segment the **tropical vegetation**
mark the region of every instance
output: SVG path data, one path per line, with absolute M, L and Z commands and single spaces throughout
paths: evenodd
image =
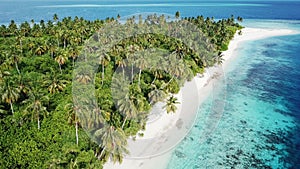
M 205 68 L 222 62 L 221 52 L 227 49 L 229 42 L 237 31 L 242 28 L 235 20 L 233 16 L 227 19 L 216 20 L 212 18 L 200 16 L 180 19 L 180 13 L 176 12 L 176 18 L 192 23 L 196 25 L 207 38 L 216 55 L 200 55 L 191 50 L 181 42 L 168 37 L 154 34 L 147 34 L 125 39 L 114 45 L 108 53 L 99 57 L 99 68 L 94 75 L 84 69 L 73 79 L 73 73 L 77 60 L 84 56 L 81 51 L 85 51 L 85 43 L 107 23 L 119 23 L 120 15 L 116 19 L 112 18 L 91 21 L 78 17 L 73 18 L 69 17 L 60 18 L 55 14 L 52 20 L 46 21 L 42 20 L 38 22 L 33 20 L 17 24 L 12 20 L 9 24 L 0 26 L 0 91 L 1 95 L 0 106 L 0 168 L 102 168 L 102 164 L 110 158 L 113 162 L 121 162 L 125 154 L 130 152 L 126 149 L 127 139 L 130 136 L 134 137 L 140 129 L 144 131 L 148 113 L 152 105 L 160 101 L 166 101 L 165 109 L 167 113 L 175 112 L 178 101 L 174 96 L 183 84 L 184 80 L 188 80 L 197 73 L 203 73 Z M 173 60 L 179 63 L 184 63 L 188 68 L 179 65 L 173 65 L 171 70 L 164 70 L 164 65 L 160 70 L 151 68 L 145 69 L 152 62 L 157 62 L 157 60 L 146 57 L 139 59 L 134 68 L 138 73 L 129 78 L 130 83 L 125 95 L 115 96 L 123 99 L 115 103 L 111 91 L 112 85 L 122 84 L 122 78 L 116 79 L 113 75 L 118 67 L 130 70 L 134 67 L 126 61 L 135 59 L 134 52 L 143 51 L 152 46 L 170 51 Z M 72 83 L 89 84 L 91 80 L 95 82 L 95 95 L 97 99 L 88 109 L 75 104 L 72 95 Z M 147 23 L 142 21 L 134 22 L 134 18 L 129 18 L 125 24 L 137 25 Z M 166 17 L 154 15 L 153 18 L 164 24 Z M 91 130 L 92 138 L 86 131 L 86 127 Z M 111 83 L 115 80 L 119 80 L 119 83 Z M 101 139 L 101 144 L 94 140 Z M 238 17 L 238 21 L 242 21 L 242 17 Z M 182 82 L 178 79 L 184 77 Z

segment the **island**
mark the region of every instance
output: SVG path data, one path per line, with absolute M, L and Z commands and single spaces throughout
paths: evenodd
M 212 89 L 212 82 L 219 79 L 214 76 L 214 68 L 222 64 L 226 66 L 228 60 L 233 59 L 235 50 L 241 42 L 273 36 L 292 34 L 291 30 L 268 30 L 249 28 L 243 28 L 240 24 L 244 18 L 231 16 L 229 18 L 216 20 L 212 17 L 206 17 L 201 16 L 180 18 L 180 13 L 176 11 L 172 24 L 183 22 L 194 24 L 205 39 L 205 47 L 209 48 L 209 53 L 197 53 L 181 40 L 158 34 L 143 34 L 123 39 L 116 44 L 104 55 L 99 56 L 98 63 L 99 67 L 93 75 L 83 70 L 74 76 L 74 70 L 79 60 L 84 58 L 87 45 L 99 32 L 106 24 L 127 25 L 131 28 L 148 24 L 161 25 L 165 24 L 169 18 L 163 15 L 150 15 L 145 18 L 141 16 L 129 18 L 125 21 L 121 21 L 119 15 L 115 18 L 108 18 L 104 20 L 86 20 L 81 17 L 70 17 L 60 18 L 55 14 L 52 20 L 37 22 L 33 20 L 17 24 L 12 20 L 9 25 L 1 25 L 0 30 L 0 91 L 1 95 L 0 108 L 0 146 L 1 150 L 0 159 L 0 166 L 6 168 L 102 168 L 103 166 L 120 168 L 137 167 L 142 165 L 146 168 L 150 168 L 154 165 L 166 163 L 169 153 L 164 154 L 164 158 L 154 158 L 135 160 L 126 158 L 134 148 L 134 141 L 157 137 L 164 130 L 184 128 L 184 122 L 179 121 L 188 115 L 182 112 L 190 112 L 191 107 L 184 107 L 182 96 L 186 93 L 199 93 L 200 97 L 194 100 L 184 100 L 197 107 L 205 98 Z M 134 63 L 136 74 L 129 79 L 130 83 L 126 96 L 128 100 L 116 102 L 112 95 L 112 82 L 116 79 L 113 74 L 117 69 L 131 71 L 129 62 Z M 169 51 L 173 60 L 169 64 L 170 70 L 146 68 L 157 61 L 154 56 L 146 57 L 138 62 L 134 62 L 134 57 L 130 58 L 135 52 L 143 52 L 152 47 Z M 90 108 L 80 107 L 75 103 L 72 95 L 74 91 L 74 82 L 84 85 L 93 82 L 97 101 Z M 196 92 L 187 86 L 192 83 L 196 84 Z M 160 113 L 156 117 L 153 107 L 156 107 Z M 176 27 L 171 27 L 170 30 L 177 31 Z M 100 41 L 100 36 L 96 36 L 96 40 Z M 82 115 L 93 115 L 93 117 L 87 117 Z M 160 143 L 152 143 L 153 146 Z

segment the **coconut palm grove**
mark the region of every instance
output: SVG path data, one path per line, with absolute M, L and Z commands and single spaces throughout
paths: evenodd
M 92 79 L 95 81 L 95 95 L 97 99 L 95 114 L 101 114 L 102 118 L 99 122 L 109 124 L 104 127 L 97 126 L 94 118 L 79 119 L 76 114 L 76 110 L 87 111 L 81 107 L 77 107 L 73 102 L 72 94 L 73 70 L 87 40 L 106 24 L 111 23 L 138 25 L 148 24 L 139 18 L 127 18 L 126 23 L 119 23 L 120 16 L 103 20 L 86 20 L 81 17 L 70 17 L 60 18 L 55 14 L 52 20 L 46 21 L 38 21 L 32 20 L 17 24 L 12 20 L 9 25 L 1 25 L 0 30 L 0 91 L 1 95 L 0 106 L 0 168 L 100 168 L 109 158 L 115 162 L 122 162 L 125 153 L 129 153 L 126 147 L 128 137 L 135 137 L 140 130 L 145 130 L 145 126 L 151 106 L 159 101 L 165 101 L 165 108 L 168 113 L 172 113 L 176 111 L 177 98 L 172 95 L 177 93 L 183 83 L 173 76 L 163 70 L 143 70 L 144 66 L 155 61 L 148 56 L 136 66 L 141 69 L 138 74 L 132 77 L 129 91 L 128 102 L 137 108 L 135 112 L 129 108 L 116 109 L 111 93 L 111 87 L 113 75 L 117 68 L 126 65 L 125 59 L 130 59 L 130 53 L 145 50 L 153 46 L 170 51 L 175 61 L 186 64 L 187 68 L 177 65 L 172 66 L 175 70 L 168 70 L 178 77 L 184 77 L 184 81 L 191 79 L 186 72 L 190 72 L 194 76 L 198 73 L 203 73 L 205 68 L 222 62 L 221 52 L 227 49 L 229 42 L 237 31 L 242 28 L 236 21 L 241 22 L 243 18 L 231 16 L 226 19 L 216 20 L 210 17 L 199 16 L 179 19 L 180 13 L 176 12 L 175 18 L 179 18 L 172 22 L 188 21 L 197 26 L 208 39 L 216 55 L 200 55 L 194 52 L 181 42 L 168 37 L 154 34 L 127 38 L 117 44 L 109 51 L 107 55 L 103 55 L 99 61 L 99 68 L 93 77 L 89 74 L 83 74 L 76 77 L 79 83 L 85 84 Z M 99 145 L 91 139 L 83 129 L 82 125 L 92 124 L 94 130 L 103 141 Z M 155 16 L 151 17 L 161 23 L 166 22 L 165 16 Z M 127 103 L 119 103 L 119 107 Z M 135 23 L 135 19 L 140 21 Z

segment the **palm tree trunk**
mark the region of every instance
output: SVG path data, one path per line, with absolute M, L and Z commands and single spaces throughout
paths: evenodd
M 23 53 L 23 49 L 22 40 L 20 38 L 20 43 L 21 53 Z
M 122 130 L 128 117 L 127 114 L 124 120 L 122 126 Z
M 38 117 L 38 130 L 40 130 L 40 123 L 39 114 Z
M 62 74 L 61 64 L 59 64 L 60 73 Z
M 78 146 L 78 122 L 75 123 L 76 135 L 76 143 Z
M 154 76 L 155 77 L 154 80 L 150 83 L 153 84 L 157 78 L 155 74 Z
M 58 49 L 60 45 L 59 40 L 60 39 L 57 39 L 57 45 Z
M 105 150 L 105 147 L 104 147 L 101 152 L 99 156 L 98 157 L 99 161 L 102 156 Z
M 66 48 L 66 39 L 64 39 L 64 48 Z
M 123 77 L 125 77 L 125 73 L 124 66 L 122 63 L 122 67 L 121 65 L 122 69 Z
M 101 80 L 102 84 L 103 86 L 104 76 L 104 65 L 102 63 L 102 82 Z
M 139 73 L 138 85 L 140 86 L 141 73 L 142 71 L 140 68 Z
M 17 62 L 15 62 L 15 66 L 18 73 L 19 74 L 20 74 L 20 70 L 19 70 Z
M 14 111 L 13 107 L 12 102 L 10 102 L 11 112 L 12 110 L 12 115 L 14 115 Z
M 168 82 L 166 86 L 170 84 L 169 83 L 174 79 L 174 74 L 172 77 Z
M 133 81 L 133 65 L 132 63 L 131 70 L 131 84 Z

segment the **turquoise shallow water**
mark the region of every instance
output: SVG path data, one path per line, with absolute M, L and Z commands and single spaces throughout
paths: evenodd
M 299 93 L 300 89 L 300 48 L 299 43 L 300 39 L 300 35 L 276 37 L 255 41 L 247 42 L 239 46 L 238 57 L 234 60 L 232 60 L 229 66 L 225 71 L 226 79 L 226 83 L 222 92 L 226 92 L 226 105 L 222 118 L 218 121 L 218 126 L 211 134 L 203 144 L 198 141 L 201 135 L 206 129 L 204 123 L 211 112 L 212 100 L 218 98 L 211 96 L 199 107 L 199 116 L 196 123 L 189 134 L 178 146 L 173 154 L 167 169 L 183 169 L 206 168 L 213 169 L 232 168 L 243 169 L 251 168 L 255 169 L 260 168 L 300 168 L 300 156 L 299 152 L 300 148 L 299 136 L 300 102 L 300 97 Z M 280 23 L 275 23 L 286 28 L 292 25 Z M 294 24 L 292 28 L 298 28 Z

